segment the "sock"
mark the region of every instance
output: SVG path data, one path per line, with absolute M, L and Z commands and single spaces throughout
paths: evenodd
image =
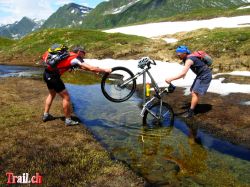
M 44 116 L 48 116 L 49 114 L 50 113 L 44 112 Z

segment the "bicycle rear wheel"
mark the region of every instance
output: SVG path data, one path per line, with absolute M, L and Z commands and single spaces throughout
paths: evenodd
M 159 118 L 160 119 L 155 118 L 148 110 L 145 111 L 143 119 L 143 123 L 144 125 L 153 126 L 169 126 L 173 125 L 174 119 L 174 113 L 171 106 L 168 104 L 163 102 L 161 112 L 160 111 L 160 102 L 153 104 L 149 109 L 155 116 Z
M 134 76 L 134 75 L 130 70 L 124 67 L 114 67 L 116 68 L 112 68 L 112 72 L 104 74 L 104 75 L 101 82 L 101 89 L 105 97 L 109 100 L 113 102 L 123 102 L 127 100 L 132 96 L 135 91 L 136 87 L 136 80 L 131 78 L 135 77 Z M 128 82 L 124 85 L 122 84 L 126 82 Z

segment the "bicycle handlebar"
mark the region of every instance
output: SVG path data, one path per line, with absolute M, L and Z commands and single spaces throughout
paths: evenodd
M 156 65 L 156 62 L 152 59 L 151 59 L 148 57 L 143 57 L 138 63 L 138 67 L 142 69 L 146 66 L 148 66 L 149 68 L 150 64 L 155 65 Z

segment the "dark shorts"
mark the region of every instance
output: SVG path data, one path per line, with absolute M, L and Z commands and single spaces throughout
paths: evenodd
M 212 75 L 211 73 L 207 73 L 201 76 L 196 77 L 190 89 L 190 91 L 192 91 L 199 94 L 200 95 L 204 95 L 207 91 L 209 86 L 212 79 Z
M 45 71 L 43 75 L 43 78 L 47 85 L 48 89 L 52 89 L 56 91 L 58 93 L 62 92 L 65 88 L 65 86 L 62 80 L 61 79 L 59 74 L 55 73 L 49 73 Z

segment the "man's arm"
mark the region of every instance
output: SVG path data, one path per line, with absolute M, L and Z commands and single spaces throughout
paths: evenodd
M 112 71 L 111 68 L 108 68 L 106 69 L 93 66 L 90 65 L 86 63 L 81 63 L 79 66 L 81 69 L 94 72 L 96 73 L 100 72 L 109 73 Z
M 185 76 L 189 69 L 192 64 L 193 66 L 193 61 L 191 59 L 187 59 L 189 60 L 186 60 L 185 65 L 181 72 L 175 76 L 173 77 L 167 78 L 165 81 L 168 83 L 170 83 L 174 80 L 181 79 L 179 78 L 185 77 Z
M 103 72 L 107 73 L 111 73 L 112 69 L 110 68 L 105 69 L 93 66 L 90 65 L 84 62 L 83 59 L 79 58 L 76 58 L 72 60 L 71 63 L 72 66 L 77 66 L 81 69 L 94 72 L 96 73 Z

